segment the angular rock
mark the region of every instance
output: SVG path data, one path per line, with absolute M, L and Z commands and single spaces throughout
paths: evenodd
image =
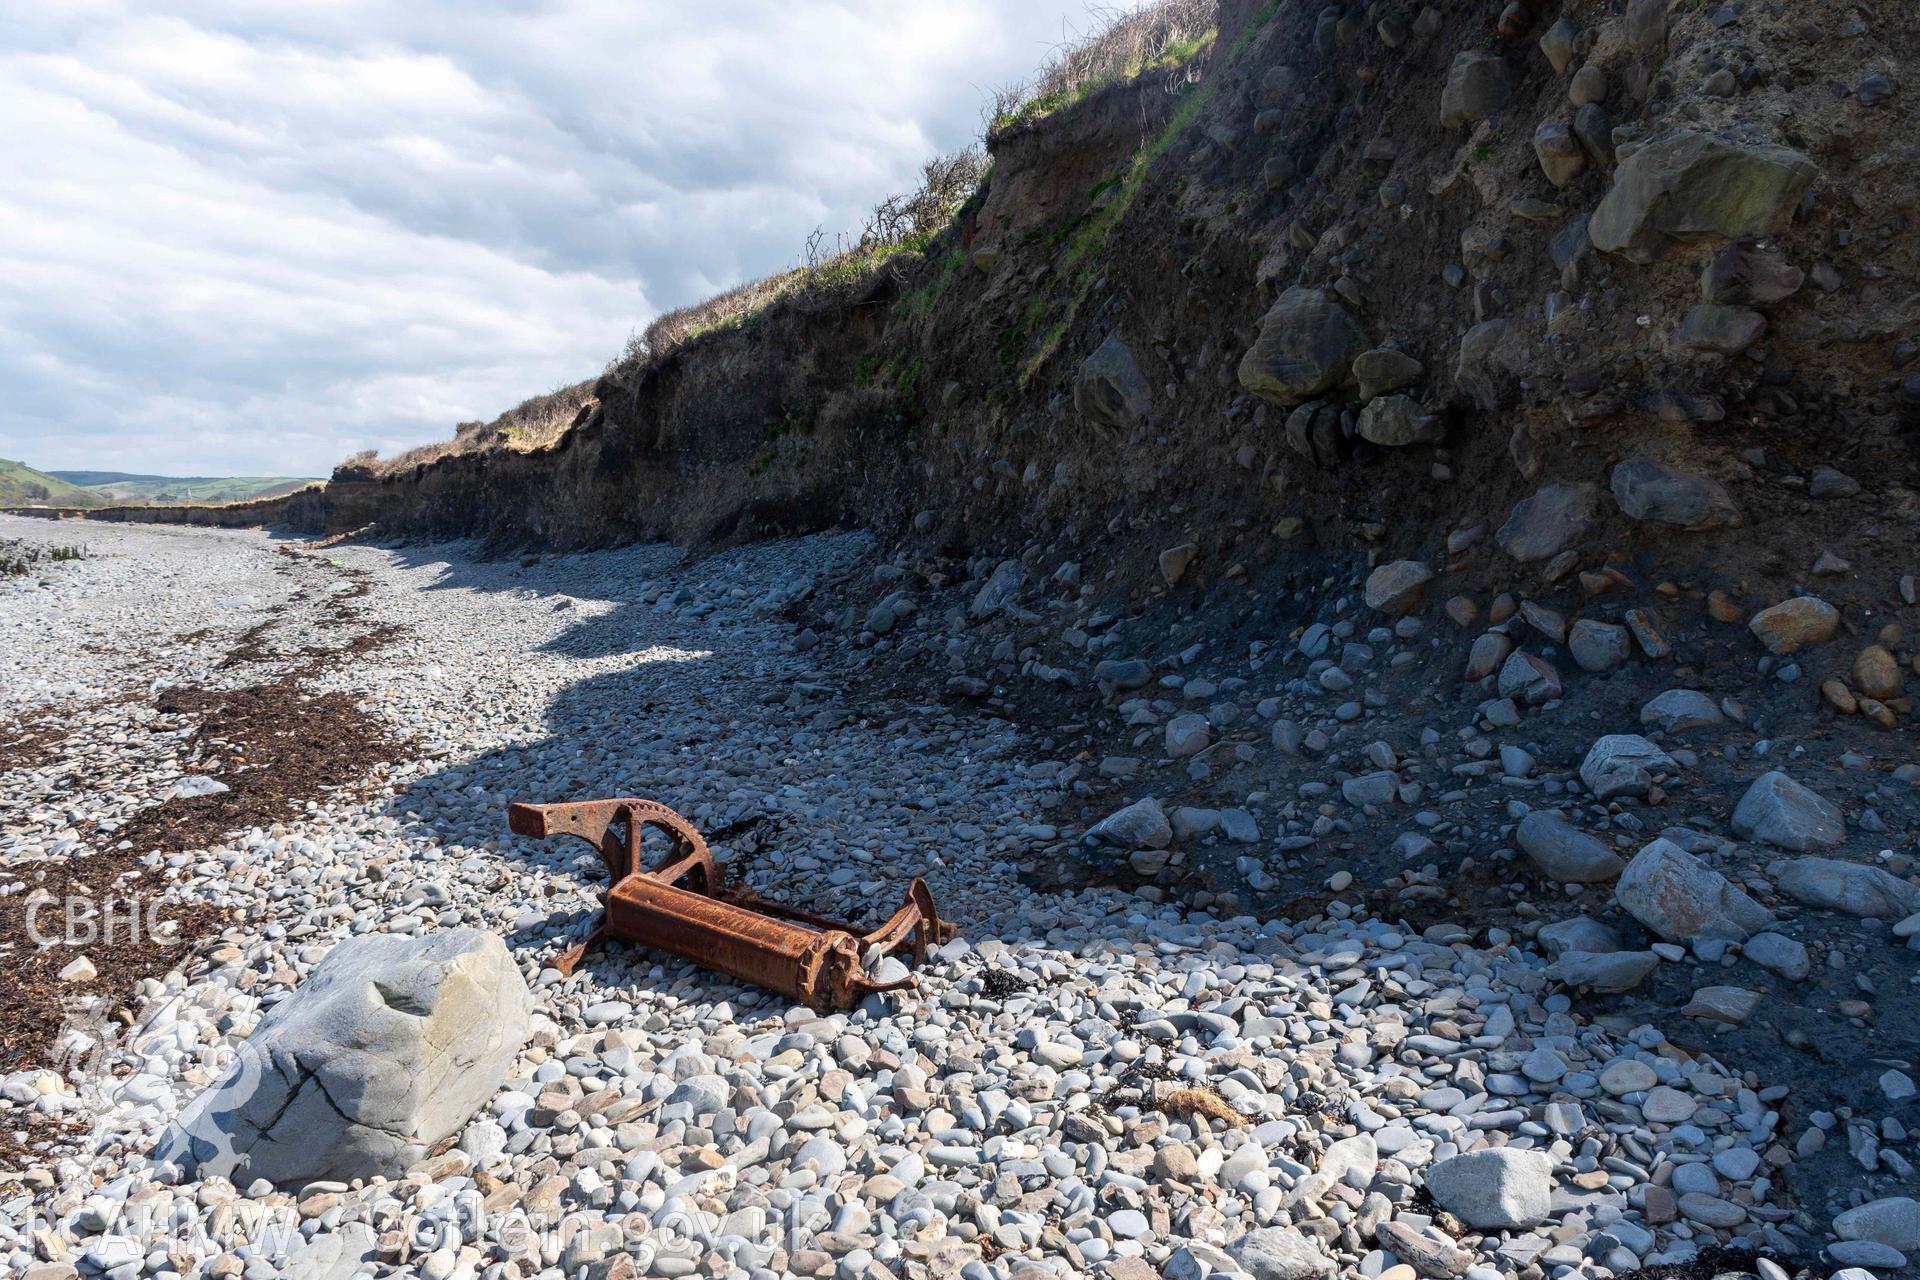
M 1261 319 L 1259 337 L 1242 358 L 1238 368 L 1239 381 L 1247 391 L 1278 404 L 1293 406 L 1347 384 L 1353 360 L 1372 346 L 1362 327 L 1328 291 L 1295 286 L 1285 290 Z
M 1570 950 L 1564 952 L 1542 972 L 1548 978 L 1572 986 L 1585 987 L 1602 994 L 1618 994 L 1635 988 L 1658 968 L 1661 958 L 1652 951 L 1589 952 Z
M 1344 436 L 1340 410 L 1326 401 L 1314 400 L 1295 408 L 1288 417 L 1285 428 L 1286 442 L 1295 453 L 1323 469 L 1329 469 L 1339 465 L 1344 451 Z
M 1376 1238 L 1380 1243 L 1427 1280 L 1449 1280 L 1464 1275 L 1474 1263 L 1476 1255 L 1446 1240 L 1419 1231 L 1406 1222 L 1394 1220 L 1381 1223 L 1376 1230 Z
M 1364 601 L 1369 608 L 1394 616 L 1400 616 L 1410 611 L 1419 601 L 1427 585 L 1435 577 L 1432 571 L 1423 561 L 1401 560 L 1378 566 L 1369 576 L 1364 587 Z
M 1530 706 L 1542 705 L 1562 695 L 1563 685 L 1557 671 L 1542 658 L 1517 650 L 1507 660 L 1501 669 L 1497 686 L 1501 696 L 1514 699 Z
M 1742 941 L 1774 924 L 1772 915 L 1716 871 L 1666 838 L 1657 838 L 1644 847 L 1627 866 L 1614 890 L 1617 903 L 1650 931 L 1665 941 L 1691 943 L 1702 940 Z
M 1551 1163 L 1542 1152 L 1502 1147 L 1466 1153 L 1437 1162 L 1426 1173 L 1426 1187 L 1435 1202 L 1473 1228 L 1485 1230 L 1517 1230 L 1532 1227 L 1545 1219 L 1550 1209 L 1553 1183 Z
M 1502 56 L 1482 50 L 1468 50 L 1457 54 L 1449 70 L 1441 99 L 1440 118 L 1442 128 L 1453 129 L 1489 118 L 1507 105 L 1513 94 L 1512 69 Z
M 1862 487 L 1859 481 L 1831 467 L 1821 466 L 1814 468 L 1809 479 L 1808 492 L 1810 496 L 1819 499 L 1842 498 L 1854 496 L 1860 493 Z
M 1731 818 L 1736 835 L 1796 851 L 1837 844 L 1845 839 L 1844 818 L 1835 805 L 1776 769 L 1763 775 L 1747 787 Z
M 1767 870 L 1781 892 L 1805 905 L 1838 911 L 1858 917 L 1900 919 L 1920 910 L 1920 888 L 1880 867 L 1818 857 L 1804 857 L 1774 861 Z
M 1516 828 L 1515 839 L 1521 850 L 1534 860 L 1549 877 L 1562 883 L 1595 883 L 1613 880 L 1621 874 L 1626 864 L 1607 845 L 1591 835 L 1570 825 L 1557 813 L 1550 810 L 1537 810 L 1526 815 Z
M 1194 712 L 1176 716 L 1169 720 L 1165 728 L 1164 743 L 1167 755 L 1172 758 L 1179 759 L 1194 755 L 1205 749 L 1211 742 L 1210 724 L 1206 716 Z
M 1549 956 L 1555 958 L 1571 953 L 1608 954 L 1622 951 L 1621 942 L 1617 935 L 1603 924 L 1586 916 L 1580 916 L 1542 926 L 1537 935 L 1537 940 Z
M 1362 353 L 1353 360 L 1352 373 L 1358 382 L 1360 398 L 1364 401 L 1395 392 L 1413 384 L 1425 369 L 1420 361 L 1407 353 L 1388 347 L 1379 347 Z
M 1445 437 L 1445 424 L 1419 402 L 1403 394 L 1378 396 L 1368 402 L 1359 417 L 1358 434 L 1369 442 L 1385 447 L 1401 447 L 1422 443 L 1437 443 Z
M 1720 240 L 1773 235 L 1788 227 L 1801 196 L 1819 174 L 1818 168 L 1803 155 L 1786 147 L 1736 142 L 1694 130 L 1680 130 L 1645 144 L 1617 166 L 1612 187 L 1601 201 L 1588 227 L 1594 247 L 1642 263 L 1651 263 L 1678 248 Z
M 1740 526 L 1744 517 L 1724 487 L 1716 481 L 1677 470 L 1652 460 L 1638 459 L 1616 464 L 1609 479 L 1612 492 L 1622 511 L 1633 520 L 1691 531 Z
M 1830 639 L 1838 630 L 1840 615 L 1835 607 L 1816 597 L 1801 596 L 1791 598 L 1757 613 L 1749 622 L 1749 629 L 1771 653 L 1782 656 L 1796 652 L 1808 645 L 1822 643 Z
M 1144 417 L 1152 407 L 1151 390 L 1140 370 L 1130 349 L 1117 333 L 1111 333 L 1079 367 L 1074 381 L 1073 396 L 1076 409 L 1089 420 L 1107 426 L 1124 427 Z
M 1163 580 L 1169 588 L 1177 586 L 1197 555 L 1199 548 L 1195 543 L 1185 543 L 1160 551 L 1157 560 L 1157 566 Z
M 1172 840 L 1171 826 L 1156 797 L 1148 796 L 1109 815 L 1087 831 L 1083 840 L 1090 844 L 1104 844 L 1124 848 L 1165 848 Z
M 1227 1245 L 1227 1251 L 1254 1280 L 1309 1280 L 1313 1277 L 1331 1276 L 1337 1270 L 1334 1261 L 1314 1239 L 1292 1228 L 1268 1227 L 1252 1231 Z
M 1492 319 L 1476 325 L 1462 336 L 1455 371 L 1455 385 L 1481 410 L 1494 413 L 1511 402 L 1529 361 L 1523 333 L 1507 319 Z
M 339 942 L 293 994 L 267 1012 L 222 1077 L 196 1098 L 164 1132 L 152 1156 L 199 1178 L 221 1175 L 241 1186 L 260 1178 L 281 1186 L 382 1175 L 397 1178 L 436 1143 L 458 1130 L 497 1089 L 529 1034 L 532 1000 L 519 970 L 499 937 L 469 928 L 410 937 L 382 933 Z
M 1764 932 L 1747 939 L 1742 948 L 1744 956 L 1753 963 L 1794 981 L 1803 981 L 1811 974 L 1811 956 L 1806 946 L 1779 933 Z
M 1714 700 L 1700 691 L 1676 688 L 1665 691 L 1649 701 L 1641 708 L 1640 721 L 1643 725 L 1652 725 L 1669 734 L 1722 724 L 1725 718 Z
M 1696 1017 L 1737 1026 L 1745 1023 L 1756 1009 L 1761 998 L 1760 993 L 1744 988 L 1725 985 L 1698 987 L 1680 1012 L 1684 1016 Z
M 1656 745 L 1640 735 L 1615 734 L 1603 736 L 1592 745 L 1580 768 L 1581 779 L 1598 800 L 1607 800 L 1619 796 L 1644 797 L 1653 784 L 1655 773 L 1676 770 L 1677 763 Z
M 1016 558 L 1008 558 L 1001 562 L 976 594 L 969 607 L 969 614 L 976 619 L 990 616 L 999 612 L 1016 597 L 1025 579 L 1024 564 Z
M 1711 258 L 1702 274 L 1702 295 L 1705 302 L 1739 306 L 1765 305 L 1781 301 L 1798 291 L 1804 281 L 1804 272 L 1788 263 L 1777 248 L 1751 240 L 1741 240 L 1727 246 Z
M 1586 168 L 1586 154 L 1566 122 L 1558 120 L 1543 121 L 1537 128 L 1533 137 L 1533 148 L 1544 175 L 1554 187 L 1564 187 L 1577 178 Z
M 1396 793 L 1398 783 L 1394 774 L 1388 771 L 1380 770 L 1350 778 L 1341 784 L 1342 797 L 1355 806 L 1379 805 L 1390 802 Z
M 1496 536 L 1497 543 L 1514 559 L 1526 562 L 1550 559 L 1593 530 L 1599 511 L 1598 488 L 1590 483 L 1550 485 L 1517 503 Z
M 1745 351 L 1759 340 L 1765 329 L 1765 319 L 1758 311 L 1716 303 L 1701 303 L 1689 308 L 1671 342 L 1677 350 L 1735 355 Z

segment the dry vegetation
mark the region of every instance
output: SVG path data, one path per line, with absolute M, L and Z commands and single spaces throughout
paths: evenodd
M 986 180 L 990 166 L 984 146 L 974 146 L 927 161 L 917 189 L 881 202 L 857 235 L 839 234 L 830 239 L 821 227 L 808 240 L 800 265 L 658 316 L 607 367 L 605 375 L 630 384 L 670 351 L 705 334 L 749 324 L 775 302 L 804 305 L 828 302 L 867 285 L 896 255 L 926 250 Z M 986 137 L 990 141 L 1113 84 L 1150 74 L 1187 73 L 1190 64 L 1211 45 L 1217 0 L 1160 0 L 1134 10 L 1091 9 L 1091 31 L 1064 39 L 1032 81 L 997 90 L 987 112 Z M 371 451 L 349 458 L 342 468 L 386 476 L 461 453 L 536 449 L 555 443 L 593 396 L 594 379 L 532 398 L 489 423 L 460 423 L 453 439 L 420 446 L 384 460 Z
M 858 236 L 837 235 L 829 249 L 824 230 L 817 228 L 806 247 L 802 265 L 782 273 L 736 287 L 701 303 L 662 314 L 631 340 L 624 354 L 610 367 L 609 374 L 632 375 L 653 359 L 704 333 L 742 325 L 777 300 L 807 301 L 831 297 L 868 281 L 875 270 L 900 253 L 925 250 L 986 178 L 987 162 L 983 149 L 971 147 L 923 165 L 921 185 L 912 193 L 890 197 L 875 208 Z
M 562 436 L 581 411 L 594 400 L 594 378 L 527 399 L 490 422 L 475 421 L 457 424 L 453 439 L 429 443 L 381 460 L 373 450 L 350 456 L 343 469 L 365 470 L 379 476 L 392 475 L 451 455 L 481 452 L 526 452 L 552 445 Z
M 1035 79 L 996 91 L 987 123 L 987 138 L 994 140 L 1092 94 L 1106 86 L 1150 74 L 1184 70 L 1213 42 L 1217 0 L 1162 0 L 1135 10 L 1093 9 L 1092 31 L 1062 41 Z

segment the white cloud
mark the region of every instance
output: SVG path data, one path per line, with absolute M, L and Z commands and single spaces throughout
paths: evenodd
M 137 0 L 67 0 L 0 29 L 0 117 L 8 120 L 10 180 L 0 188 L 0 454 L 43 466 L 175 472 L 321 473 L 356 449 L 400 450 L 596 370 L 655 313 L 793 263 L 810 229 L 854 230 L 877 199 L 911 185 L 923 160 L 974 137 L 987 91 L 1031 73 L 1066 26 L 1085 25 L 1084 0 L 842 0 L 633 3 L 629 0 L 348 0 L 301 6 L 245 0 L 177 0 L 163 16 Z

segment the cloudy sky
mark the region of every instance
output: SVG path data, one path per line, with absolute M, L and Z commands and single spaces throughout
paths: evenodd
M 809 231 L 855 229 L 878 198 L 912 186 L 921 161 L 974 137 L 990 89 L 1029 76 L 1064 34 L 1088 25 L 1087 0 L 186 0 L 169 3 L 62 0 L 14 9 L 0 33 L 0 110 L 7 156 L 0 205 L 0 455 L 40 466 L 202 474 L 318 474 L 363 447 L 395 452 L 599 370 L 653 314 L 795 263 Z

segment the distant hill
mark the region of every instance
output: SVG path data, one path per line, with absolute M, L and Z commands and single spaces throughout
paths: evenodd
M 59 470 L 47 474 L 109 501 L 164 503 L 228 503 L 275 496 L 290 492 L 315 482 L 317 477 L 250 477 L 161 476 L 109 471 Z
M 53 474 L 39 472 L 18 461 L 0 459 L 0 506 L 46 505 L 51 506 L 101 506 L 108 502 L 100 494 Z

